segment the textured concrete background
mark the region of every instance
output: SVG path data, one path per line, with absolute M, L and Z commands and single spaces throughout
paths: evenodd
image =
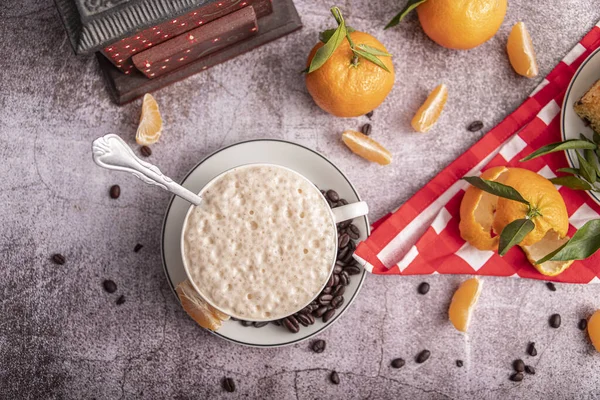
M 121 398 L 398 398 L 600 398 L 600 358 L 575 324 L 600 306 L 599 287 L 560 285 L 555 293 L 538 281 L 487 278 L 468 337 L 456 332 L 447 321 L 446 309 L 460 276 L 427 277 L 432 287 L 427 296 L 417 295 L 416 288 L 422 278 L 369 276 L 357 301 L 343 318 L 322 336 L 329 345 L 323 354 L 313 354 L 306 343 L 282 349 L 252 349 L 230 344 L 198 328 L 179 307 L 163 275 L 159 251 L 159 231 L 169 195 L 130 176 L 98 169 L 91 160 L 90 143 L 97 136 L 117 132 L 132 143 L 141 103 L 118 107 L 109 102 L 95 59 L 74 57 L 52 2 L 7 0 L 0 3 L 0 205 L 0 398 L 114 399 Z M 374 33 L 393 52 L 397 75 L 395 89 L 373 117 L 373 136 L 394 152 L 394 163 L 387 167 L 368 164 L 347 151 L 339 140 L 342 130 L 359 127 L 367 118 L 338 119 L 322 113 L 311 100 L 298 73 L 320 30 L 331 26 L 330 1 L 295 0 L 306 28 L 285 38 L 156 93 L 167 125 L 151 159 L 168 175 L 180 179 L 196 162 L 215 149 L 245 139 L 265 137 L 296 141 L 324 153 L 346 172 L 372 207 L 371 219 L 400 204 L 483 135 L 464 129 L 475 118 L 485 121 L 485 132 L 512 111 L 564 55 L 600 18 L 600 6 L 597 0 L 511 1 L 506 19 L 495 38 L 467 53 L 443 49 L 426 38 L 413 15 L 396 30 L 380 30 L 403 1 L 338 1 L 351 26 Z M 537 50 L 541 75 L 532 81 L 514 75 L 503 49 L 511 26 L 520 19 L 527 23 Z M 450 86 L 449 102 L 436 127 L 426 135 L 411 132 L 409 120 L 428 92 L 441 81 Z M 512 360 L 520 356 L 536 367 L 538 373 L 517 384 L 508 381 Z M 219 381 L 225 375 L 235 378 L 238 389 L 234 394 L 223 393 Z M 560 312 L 564 325 L 556 331 L 547 327 L 548 315 Z M 100 285 L 108 277 L 118 284 L 118 293 L 108 296 Z M 429 361 L 417 366 L 413 357 L 425 347 L 433 352 Z M 524 352 L 528 341 L 536 341 L 539 355 L 531 360 Z M 117 201 L 109 199 L 108 188 L 118 182 L 123 194 Z M 326 377 L 333 367 L 340 373 L 341 385 L 333 386 Z M 54 265 L 48 258 L 59 251 L 68 259 L 64 266 Z M 390 369 L 389 361 L 397 356 L 408 360 L 401 370 Z M 116 295 L 125 294 L 126 304 L 115 306 Z M 138 241 L 146 246 L 137 254 L 131 250 Z M 455 359 L 466 360 L 462 370 L 454 366 Z

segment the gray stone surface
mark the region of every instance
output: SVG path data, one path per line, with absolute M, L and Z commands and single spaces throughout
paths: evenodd
M 457 332 L 447 322 L 446 310 L 453 290 L 462 276 L 430 276 L 431 290 L 425 297 L 415 293 L 421 278 L 369 276 L 358 299 L 345 316 L 320 337 L 328 341 L 327 351 L 313 355 L 306 343 L 282 349 L 259 350 L 232 345 L 198 328 L 181 310 L 163 275 L 159 251 L 159 232 L 169 194 L 147 186 L 131 176 L 98 169 L 91 161 L 90 142 L 101 134 L 118 133 L 132 143 L 141 103 L 118 107 L 110 103 L 94 58 L 74 58 L 52 2 L 7 0 L 0 3 L 0 205 L 0 397 L 38 399 L 207 398 L 433 398 L 437 399 L 482 398 L 600 398 L 600 358 L 575 324 L 600 306 L 599 287 L 562 285 L 552 293 L 539 281 L 487 278 L 468 337 Z M 375 112 L 372 135 L 394 152 L 394 164 L 385 168 L 362 161 L 345 149 L 340 141 L 341 130 L 360 127 L 366 118 L 338 119 L 322 113 L 307 95 L 300 69 L 320 30 L 333 24 L 328 9 L 332 2 L 296 0 L 305 29 L 156 93 L 167 125 L 151 159 L 168 175 L 179 179 L 200 159 L 218 148 L 245 139 L 265 137 L 293 140 L 322 152 L 346 172 L 372 207 L 371 219 L 402 203 L 440 170 L 479 139 L 484 132 L 470 133 L 464 128 L 474 119 L 484 120 L 486 132 L 523 101 L 540 80 L 600 18 L 597 0 L 511 1 L 506 19 L 497 35 L 482 47 L 466 52 L 446 50 L 427 40 L 413 15 L 397 29 L 382 32 L 382 26 L 400 6 L 398 1 L 342 1 L 338 2 L 353 27 L 375 33 L 395 56 L 397 82 L 388 100 Z M 541 77 L 529 80 L 514 75 L 503 49 L 511 26 L 519 20 L 526 21 L 537 49 Z M 449 102 L 437 126 L 428 134 L 413 134 L 408 121 L 429 90 L 442 81 L 450 87 Z M 508 380 L 513 359 L 522 357 L 538 369 L 518 385 Z M 120 307 L 100 286 L 103 279 L 113 278 L 128 301 Z M 225 374 L 236 378 L 238 392 L 226 395 L 218 383 Z M 412 359 L 423 347 L 432 350 L 431 360 L 418 366 Z M 564 317 L 559 330 L 548 329 L 547 317 L 556 311 Z M 536 341 L 540 354 L 533 359 L 524 354 L 528 341 Z M 108 188 L 118 182 L 123 194 L 117 201 L 109 199 Z M 404 357 L 408 364 L 399 371 L 388 367 L 392 358 Z M 54 265 L 48 258 L 57 251 L 68 258 L 64 266 Z M 341 385 L 331 385 L 326 377 L 333 367 L 340 373 Z M 137 254 L 131 250 L 138 241 L 146 246 Z M 462 370 L 455 366 L 456 358 L 466 361 Z

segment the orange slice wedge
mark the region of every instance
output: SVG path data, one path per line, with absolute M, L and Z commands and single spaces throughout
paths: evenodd
M 600 310 L 598 310 L 589 318 L 587 326 L 588 334 L 592 343 L 597 351 L 600 352 Z
M 230 318 L 229 316 L 216 309 L 203 300 L 201 296 L 196 292 L 189 280 L 182 282 L 175 288 L 181 302 L 182 306 L 191 318 L 204 328 L 214 331 L 216 331 L 221 327 L 222 323 Z
M 156 100 L 149 94 L 145 94 L 143 99 L 142 110 L 140 120 L 136 134 L 136 142 L 140 145 L 150 145 L 156 143 L 160 138 L 163 123 Z
M 423 133 L 428 132 L 438 119 L 446 103 L 448 95 L 448 90 L 446 84 L 439 84 L 429 95 L 426 100 L 417 111 L 411 122 L 412 127 L 417 131 Z
M 482 283 L 476 278 L 472 278 L 463 282 L 455 292 L 452 299 L 449 309 L 449 319 L 456 329 L 462 332 L 467 332 L 473 310 L 480 294 Z
M 537 76 L 539 71 L 536 60 L 535 52 L 531 38 L 523 22 L 518 22 L 513 27 L 507 41 L 507 50 L 510 63 L 517 74 L 530 78 Z
M 387 149 L 377 142 L 369 137 L 359 132 L 348 130 L 342 133 L 342 140 L 346 146 L 350 148 L 351 151 L 369 161 L 377 163 L 381 165 L 389 165 L 392 161 L 392 155 Z

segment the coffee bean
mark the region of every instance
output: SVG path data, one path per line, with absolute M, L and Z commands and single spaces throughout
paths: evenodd
M 346 199 L 342 198 L 340 198 L 339 203 L 341 203 L 341 205 L 348 205 L 349 203 Z M 350 221 L 351 223 L 351 220 Z
M 330 376 L 330 379 L 333 384 L 338 385 L 340 383 L 340 379 L 338 373 L 335 371 L 333 371 Z
M 350 224 L 347 229 L 346 231 L 348 235 L 349 235 L 351 239 L 358 240 L 360 237 L 360 231 L 358 227 L 355 226 L 357 225 L 351 224 Z
M 422 282 L 418 287 L 418 293 L 423 295 L 428 293 L 430 286 L 427 282 Z
M 369 136 L 371 133 L 372 129 L 372 125 L 368 123 L 366 124 L 364 124 L 361 128 L 361 132 L 365 135 Z
M 338 251 L 337 258 L 337 260 L 344 262 L 343 260 L 347 257 L 346 256 L 350 251 L 350 247 L 348 246 Z
M 321 339 L 314 341 L 311 347 L 312 347 L 312 350 L 316 353 L 321 353 L 325 350 L 326 346 L 326 342 L 323 340 L 319 340 Z
M 328 190 L 326 193 L 327 199 L 328 199 L 333 203 L 337 202 L 341 199 L 340 198 L 337 192 L 333 190 Z
M 478 131 L 482 129 L 484 125 L 482 121 L 476 120 L 478 121 L 473 121 L 467 128 L 470 132 L 474 132 Z
M 463 361 L 461 360 L 456 360 L 456 366 L 460 368 L 463 367 Z
M 552 282 L 546 282 L 546 285 L 550 291 L 556 291 L 556 287 L 554 283 Z
M 370 119 L 373 117 L 374 111 L 371 111 L 366 114 L 365 115 Z
M 119 305 L 121 305 L 125 303 L 125 297 L 126 296 L 122 295 L 121 296 L 120 295 L 116 301 L 116 304 Z
M 392 359 L 391 365 L 392 367 L 397 369 L 403 367 L 405 364 L 405 360 L 401 358 L 397 358 L 393 360 Z
M 587 328 L 587 320 L 585 319 L 581 319 L 578 324 L 578 328 L 583 331 L 584 330 Z
M 334 278 L 335 280 L 334 276 L 336 276 L 332 274 L 329 278 L 328 282 L 326 283 L 326 287 L 332 287 L 334 284 Z
M 307 320 L 309 325 L 313 325 L 315 323 L 315 319 L 313 315 L 311 314 L 306 314 L 305 317 L 306 315 L 306 320 Z
M 335 315 L 335 309 L 331 309 L 326 312 L 325 313 L 322 318 L 323 322 L 326 323 Z
M 536 372 L 534 367 L 529 365 L 526 365 L 524 370 L 525 370 L 526 373 L 533 375 L 535 375 Z
M 556 329 L 560 327 L 561 323 L 561 318 L 559 314 L 553 314 L 549 319 L 549 324 L 551 327 Z
M 415 360 L 418 364 L 423 363 L 429 359 L 430 355 L 431 354 L 429 350 L 422 350 L 417 356 Z
M 510 380 L 515 382 L 519 382 L 522 381 L 524 376 L 522 372 L 516 372 L 510 376 Z
M 143 245 L 138 243 L 134 248 L 134 252 L 136 253 L 140 251 L 143 247 Z
M 112 185 L 110 189 L 110 197 L 113 199 L 115 199 L 119 198 L 120 194 L 120 186 L 118 185 Z
M 345 292 L 345 286 L 344 286 L 340 284 L 336 286 L 331 294 L 335 297 L 338 296 L 342 296 Z
M 240 321 L 242 325 L 242 326 L 246 327 L 253 326 L 253 323 L 251 321 L 247 321 L 243 320 L 241 321 Z
M 321 293 L 324 294 L 331 294 L 332 290 L 332 287 L 325 287 Z
M 295 317 L 293 316 L 288 316 L 287 318 L 283 319 L 283 323 L 288 330 L 293 333 L 298 333 L 300 328 L 299 329 L 299 324 Z
M 349 275 L 348 275 L 346 271 L 342 271 L 338 276 L 339 276 L 339 280 L 341 284 L 345 286 L 349 285 L 350 281 Z
M 298 312 L 300 314 L 308 314 L 312 312 L 313 310 L 311 305 L 309 305 L 307 306 Z
M 310 326 L 310 321 L 306 316 L 306 314 L 302 314 L 296 313 L 298 314 L 294 314 L 294 316 L 299 323 L 305 327 L 307 327 L 309 324 Z
M 314 316 L 318 318 L 324 315 L 328 310 L 327 306 L 322 306 L 312 312 L 313 316 Z
M 333 273 L 335 274 L 339 274 L 343 269 L 342 265 L 338 264 L 338 262 L 337 261 L 335 267 L 334 265 Z
M 104 290 L 109 293 L 113 293 L 117 290 L 117 286 L 115 282 L 111 280 L 104 280 L 103 283 Z
M 361 270 L 359 266 L 355 265 L 351 265 L 343 269 L 349 275 L 355 275 L 360 274 Z
M 537 350 L 534 342 L 530 342 L 528 346 L 527 351 L 528 354 L 533 357 L 537 356 Z
M 52 259 L 53 262 L 58 265 L 64 265 L 66 261 L 65 257 L 61 254 L 57 253 L 55 254 L 53 254 Z
M 352 224 L 352 220 L 347 220 L 338 224 L 338 226 L 341 230 L 345 230 L 346 229 Z M 343 203 L 345 202 L 346 204 L 343 205 L 346 205 L 348 203 L 343 199 L 340 201 Z
M 331 301 L 331 306 L 332 306 L 336 309 L 340 308 L 343 305 L 344 301 L 344 297 L 342 296 L 335 296 Z
M 335 275 L 334 276 L 333 287 L 337 286 L 340 282 L 340 278 L 339 274 Z
M 344 257 L 340 258 L 343 262 L 348 263 L 353 259 L 353 255 L 356 248 L 356 246 L 353 241 L 350 241 L 347 247 L 348 251 Z
M 281 320 L 275 320 L 270 322 L 277 326 L 281 326 L 282 324 Z
M 513 367 L 516 372 L 523 372 L 525 369 L 525 365 L 523 361 L 524 360 L 518 359 L 513 362 Z
M 254 321 L 253 326 L 256 328 L 261 328 L 269 324 L 269 321 L 265 321 L 257 322 L 259 321 L 255 322 Z
M 333 298 L 333 296 L 329 294 L 324 294 L 320 296 L 318 300 L 321 305 L 329 305 L 331 302 Z
M 140 149 L 142 156 L 147 157 L 151 156 L 152 154 L 152 150 L 147 146 L 142 146 Z
M 235 383 L 233 379 L 228 377 L 225 377 L 223 380 L 222 384 L 224 389 L 228 392 L 231 393 L 235 392 L 236 388 Z
M 338 240 L 338 247 L 340 248 L 344 248 L 349 245 L 348 244 L 350 240 L 349 234 L 345 233 L 341 235 Z

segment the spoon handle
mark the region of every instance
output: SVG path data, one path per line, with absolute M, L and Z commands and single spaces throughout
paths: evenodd
M 93 157 L 95 163 L 99 166 L 108 169 L 131 173 L 146 183 L 160 187 L 178 196 L 195 205 L 199 205 L 203 201 L 201 197 L 178 184 L 168 177 L 163 174 L 158 167 L 142 160 L 137 157 L 129 146 L 118 136 L 114 134 L 109 134 L 95 140 L 92 145 Z

